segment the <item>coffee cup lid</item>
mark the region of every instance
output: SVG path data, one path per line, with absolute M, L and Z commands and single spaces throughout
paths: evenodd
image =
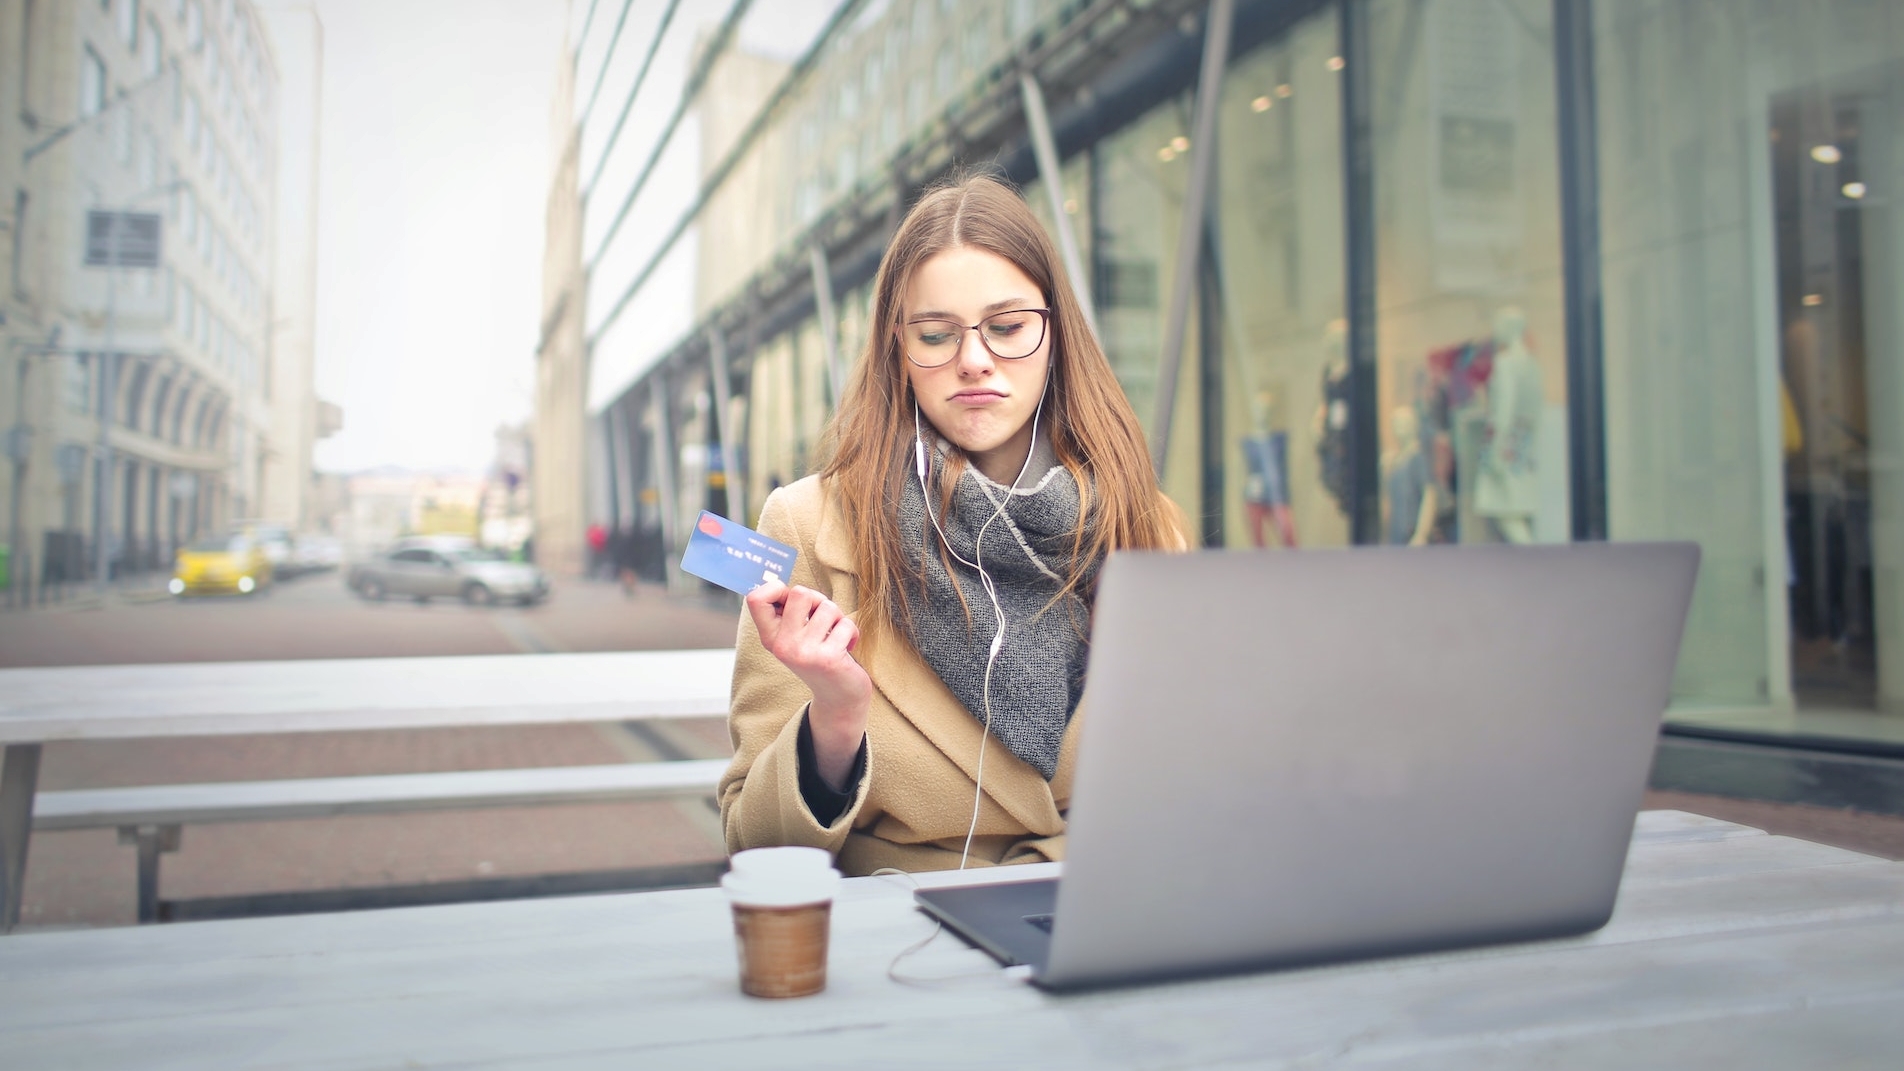
M 778 846 L 743 850 L 732 855 L 730 859 L 730 870 L 741 873 L 780 874 L 821 873 L 832 866 L 832 855 L 822 848 L 803 846 Z
M 730 860 L 731 870 L 721 878 L 721 885 L 733 903 L 763 907 L 789 907 L 831 901 L 838 887 L 840 872 L 832 866 L 830 854 L 822 849 L 803 847 L 773 847 L 737 852 Z

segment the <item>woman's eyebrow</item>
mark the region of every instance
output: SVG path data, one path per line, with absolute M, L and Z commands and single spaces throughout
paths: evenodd
M 1012 297 L 983 306 L 981 317 L 1016 306 L 1030 305 L 1035 299 L 1021 297 Z M 938 319 L 957 320 L 956 316 L 951 312 L 942 310 L 923 310 L 912 313 L 907 319 L 907 323 L 923 319 Z

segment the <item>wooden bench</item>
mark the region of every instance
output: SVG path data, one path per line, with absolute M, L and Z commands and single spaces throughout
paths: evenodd
M 728 760 L 701 760 L 399 775 L 170 785 L 38 793 L 32 818 L 35 832 L 117 827 L 121 842 L 138 846 L 138 921 L 144 923 L 158 920 L 159 856 L 180 847 L 183 825 L 520 806 L 638 801 L 712 795 Z

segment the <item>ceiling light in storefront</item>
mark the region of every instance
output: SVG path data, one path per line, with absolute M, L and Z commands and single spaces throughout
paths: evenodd
M 1837 146 L 1830 144 L 1822 144 L 1811 148 L 1810 153 L 1811 157 L 1816 161 L 1823 164 L 1838 164 L 1842 158 L 1842 152 Z
M 1252 110 L 1258 113 L 1265 112 L 1273 107 L 1274 102 L 1268 94 L 1254 98 L 1250 103 Z
M 1816 307 L 1824 305 L 1824 296 L 1819 293 L 1811 293 L 1803 295 L 1801 299 L 1801 304 L 1806 307 Z
M 1063 203 L 1063 209 L 1066 214 L 1070 215 L 1074 215 L 1078 212 L 1079 204 L 1076 198 L 1067 198 Z
M 1190 145 L 1189 140 L 1186 136 L 1179 135 L 1173 138 L 1170 144 L 1171 148 L 1177 153 L 1183 153 L 1188 151 Z
M 1167 145 L 1158 150 L 1158 159 L 1163 162 L 1169 162 L 1173 160 L 1177 154 L 1171 146 Z
M 1287 82 L 1279 85 L 1275 88 L 1275 95 L 1280 98 L 1287 99 L 1293 96 L 1293 86 Z
M 1844 183 L 1840 190 L 1846 198 L 1857 200 L 1864 198 L 1867 192 L 1866 184 L 1856 181 Z
M 1337 72 L 1343 70 L 1346 65 L 1344 58 L 1340 56 L 1332 56 L 1327 61 L 1326 65 L 1329 70 Z

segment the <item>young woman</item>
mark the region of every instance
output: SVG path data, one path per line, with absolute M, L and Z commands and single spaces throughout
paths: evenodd
M 1181 516 L 1158 487 L 1139 423 L 1083 317 L 1050 241 L 1019 195 L 997 179 L 980 176 L 932 190 L 908 213 L 879 267 L 869 342 L 827 434 L 822 471 L 774 492 L 763 505 L 759 530 L 798 549 L 791 587 L 773 582 L 750 593 L 740 623 L 730 722 L 736 752 L 719 792 L 728 849 L 805 844 L 831 850 L 849 875 L 890 867 L 910 871 L 1060 859 L 1075 756 L 1094 578 L 1109 550 L 1183 547 Z

